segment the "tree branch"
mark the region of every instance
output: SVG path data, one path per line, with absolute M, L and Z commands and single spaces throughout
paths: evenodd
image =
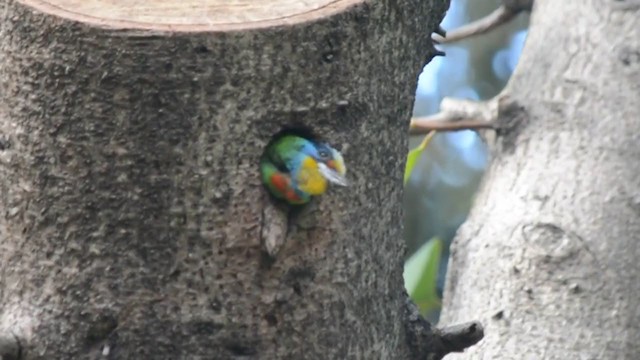
M 498 112 L 499 96 L 487 101 L 476 101 L 448 98 L 444 98 L 441 103 L 441 111 L 436 114 L 424 117 L 420 117 L 412 118 L 409 132 L 411 135 L 424 134 L 433 130 L 440 131 L 455 131 L 469 129 L 495 129 L 498 116 Z
M 471 322 L 447 327 L 440 329 L 432 327 L 430 323 L 421 316 L 417 308 L 410 298 L 406 295 L 405 309 L 406 317 L 405 324 L 408 338 L 407 339 L 413 352 L 412 356 L 416 359 L 428 359 L 439 360 L 448 354 L 454 352 L 461 352 L 480 341 L 484 336 L 483 326 L 478 322 Z
M 482 324 L 478 322 L 471 322 L 467 323 L 459 324 L 440 329 L 436 329 L 435 333 L 439 335 L 442 351 L 446 354 L 454 352 L 462 352 L 467 348 L 479 342 L 484 336 L 484 330 Z
M 512 20 L 523 11 L 531 11 L 534 0 L 504 0 L 501 6 L 485 17 L 452 31 L 448 32 L 446 37 L 436 33 L 433 37 L 434 42 L 442 44 L 450 43 L 465 39 L 473 36 L 486 33 Z

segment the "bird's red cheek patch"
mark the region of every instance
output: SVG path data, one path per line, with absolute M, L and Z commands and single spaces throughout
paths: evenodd
M 293 203 L 296 203 L 301 201 L 301 199 L 296 192 L 292 189 L 288 189 L 288 190 L 285 195 L 287 200 Z
M 334 170 L 337 170 L 336 165 L 334 160 L 329 160 L 327 163 L 328 167 Z
M 285 175 L 278 173 L 271 175 L 271 182 L 276 189 L 282 193 L 286 192 L 286 191 L 289 186 L 289 181 L 288 179 Z

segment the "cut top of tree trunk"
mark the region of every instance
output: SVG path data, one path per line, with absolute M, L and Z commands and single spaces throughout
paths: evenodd
M 363 0 L 314 0 L 310 1 L 284 0 L 253 1 L 249 0 L 156 0 L 152 1 L 100 0 L 23 0 L 22 3 L 50 14 L 102 27 L 166 30 L 175 31 L 225 31 L 284 25 L 318 19 L 340 12 L 346 8 L 363 2 Z

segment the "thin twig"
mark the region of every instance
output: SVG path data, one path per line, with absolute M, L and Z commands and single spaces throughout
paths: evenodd
M 423 121 L 419 118 L 414 118 L 411 123 L 410 134 L 420 134 L 427 133 L 431 131 L 438 131 L 442 132 L 447 131 L 473 130 L 484 129 L 495 129 L 495 123 L 482 120 L 469 119 L 469 120 L 446 121 L 438 120 Z
M 443 44 L 455 42 L 477 35 L 486 33 L 512 20 L 523 11 L 530 11 L 533 5 L 533 0 L 503 0 L 503 4 L 489 15 L 462 27 L 448 32 L 446 38 L 437 34 L 433 35 L 433 40 L 438 43 Z
M 438 25 L 434 32 L 442 37 L 446 37 L 447 32 L 446 31 L 441 25 Z

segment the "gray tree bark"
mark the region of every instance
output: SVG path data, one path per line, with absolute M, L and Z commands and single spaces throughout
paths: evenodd
M 445 294 L 445 303 L 442 324 L 479 315 L 486 328 L 486 339 L 463 356 L 450 358 L 479 359 L 638 359 L 640 352 L 640 220 L 640 34 L 638 2 L 628 1 L 536 0 L 526 45 L 517 69 L 502 96 L 498 122 L 500 129 L 495 146 L 494 159 L 471 214 L 456 237 Z
M 401 196 L 408 127 L 417 75 L 425 61 L 435 53 L 429 37 L 444 15 L 447 4 L 445 0 L 309 1 L 274 1 L 250 5 L 226 1 L 131 2 L 54 0 L 5 0 L 0 5 L 0 334 L 3 359 L 273 359 L 405 359 L 442 357 L 453 342 L 423 323 L 406 304 L 402 278 Z M 274 260 L 264 256 L 264 236 L 278 236 L 278 227 L 272 224 L 274 208 L 259 181 L 258 160 L 271 135 L 290 123 L 305 123 L 343 151 L 349 168 L 352 188 L 334 191 L 316 201 L 291 224 Z

